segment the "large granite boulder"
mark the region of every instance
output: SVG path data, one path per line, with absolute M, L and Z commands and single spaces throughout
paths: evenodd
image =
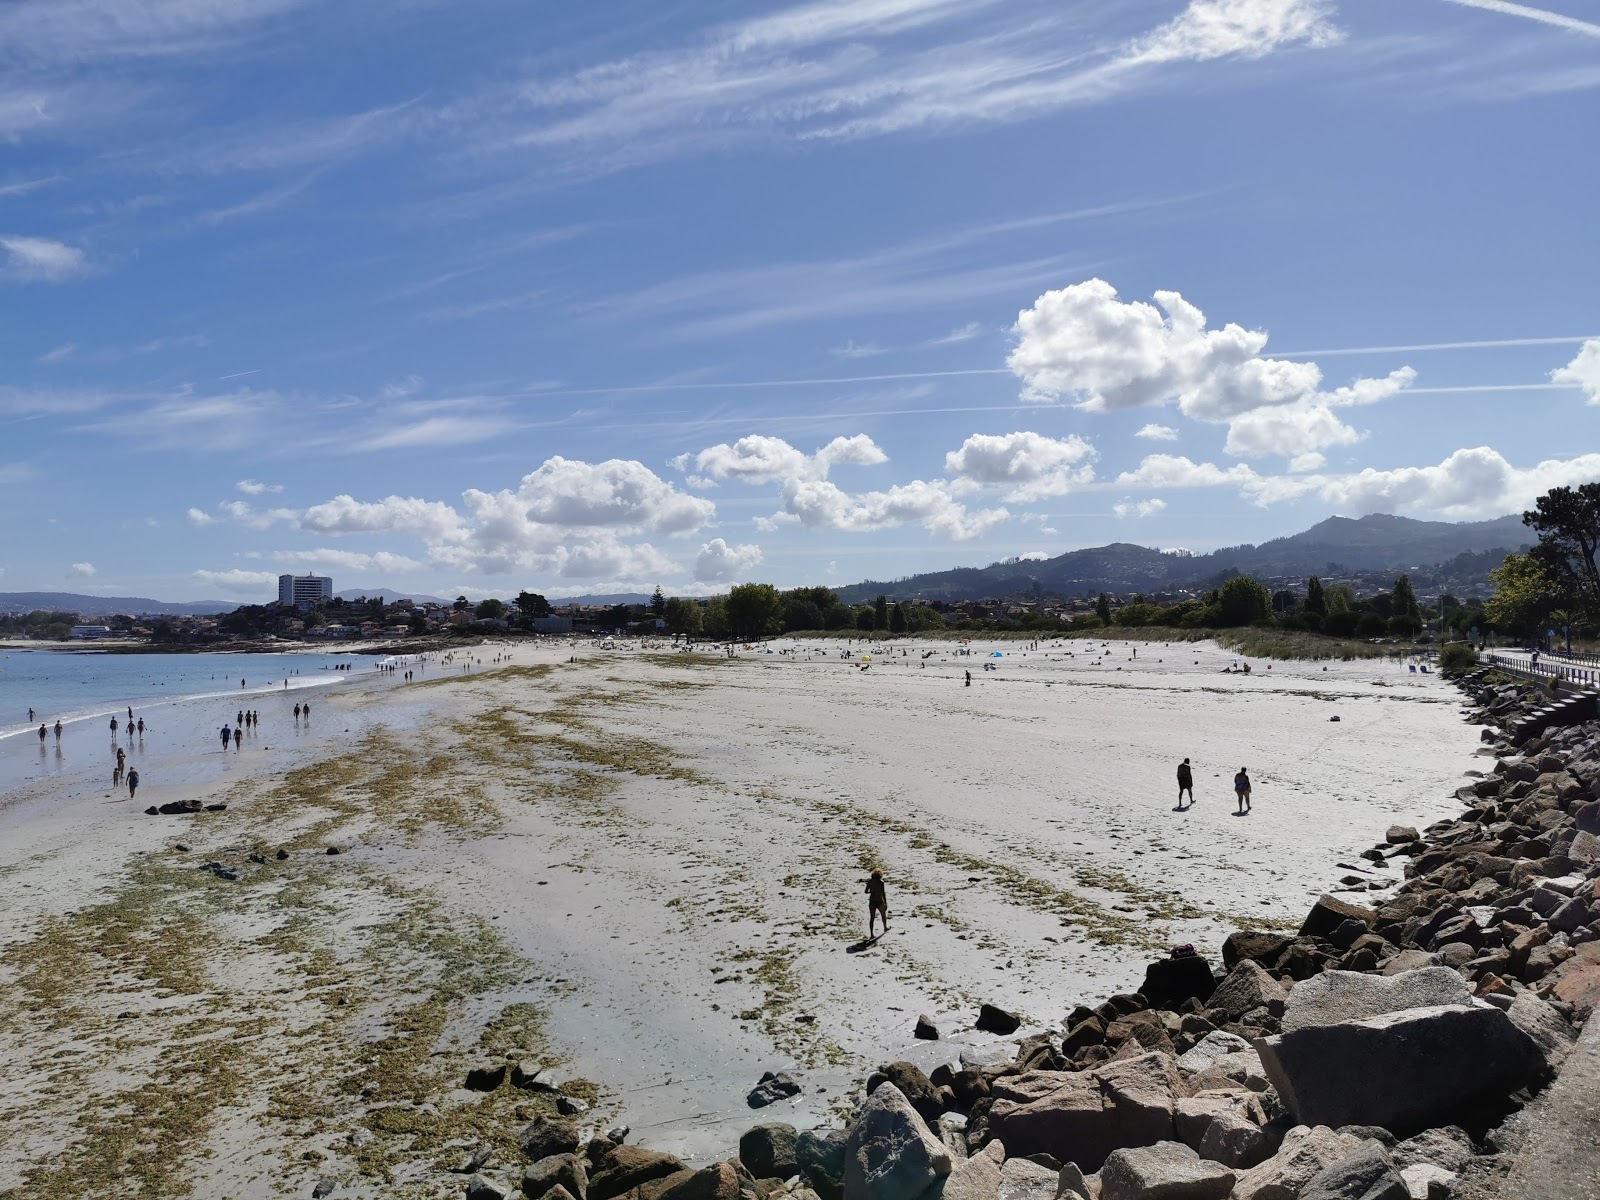
M 1309 912 L 1299 932 L 1301 936 L 1326 938 L 1347 920 L 1356 920 L 1367 926 L 1371 925 L 1376 915 L 1373 910 L 1341 900 L 1329 895 L 1322 895 Z
M 1273 1001 L 1286 1002 L 1287 994 L 1278 981 L 1256 962 L 1248 959 L 1240 961 L 1217 987 L 1207 1002 L 1208 1009 L 1219 1010 L 1234 1020 L 1255 1009 L 1267 1006 Z
M 785 1123 L 775 1122 L 754 1126 L 742 1135 L 739 1142 L 739 1159 L 755 1179 L 787 1179 L 799 1172 L 796 1150 L 798 1135 L 794 1126 Z
M 634 1189 L 685 1171 L 685 1165 L 674 1156 L 624 1144 L 610 1147 L 594 1160 L 587 1193 L 587 1200 L 610 1200 Z
M 530 1200 L 540 1200 L 558 1186 L 577 1200 L 586 1200 L 588 1187 L 587 1160 L 576 1153 L 569 1152 L 548 1156 L 527 1167 L 522 1180 L 522 1192 Z
M 1147 999 L 1153 1009 L 1176 1011 L 1191 998 L 1205 1003 L 1218 985 L 1208 961 L 1196 954 L 1184 957 L 1161 959 L 1148 965 L 1140 991 Z
M 883 1083 L 868 1097 L 847 1138 L 843 1176 L 843 1200 L 916 1200 L 951 1172 L 952 1160 L 947 1148 L 930 1130 L 903 1094 L 891 1083 Z
M 1471 989 L 1461 975 L 1450 968 L 1435 966 L 1385 977 L 1341 970 L 1330 970 L 1296 984 L 1289 994 L 1280 1027 L 1284 1033 L 1302 1028 L 1368 1018 L 1408 1009 L 1451 1005 L 1464 1006 L 1471 1002 Z
M 741 1177 L 734 1165 L 727 1162 L 718 1162 L 698 1171 L 684 1172 L 669 1177 L 662 1182 L 661 1190 L 655 1195 L 654 1200 L 738 1200 L 741 1193 Z
M 1487 1006 L 1438 1006 L 1390 1013 L 1363 1020 L 1305 1027 L 1256 1041 L 1265 1071 L 1286 1109 L 1301 1123 L 1333 1126 L 1378 1125 L 1401 1137 L 1433 1125 L 1466 1122 L 1502 1101 L 1510 1091 L 1542 1081 L 1549 1073 L 1545 1054 L 1500 1009 Z
M 1232 1194 L 1236 1176 L 1233 1171 L 1217 1163 L 1205 1161 L 1186 1145 L 1168 1141 L 1145 1147 L 1118 1149 L 1108 1157 L 1100 1173 L 1101 1185 L 1100 1200 L 1224 1200 Z
M 1072 1162 L 1088 1173 L 1098 1170 L 1111 1151 L 1173 1139 L 1176 1100 L 1188 1093 L 1173 1059 L 1164 1053 L 1152 1052 L 1109 1062 L 1084 1072 L 1039 1072 L 996 1079 L 991 1091 L 993 1102 L 988 1115 L 990 1132 L 1004 1143 L 1010 1155 L 1051 1154 L 1057 1161 Z

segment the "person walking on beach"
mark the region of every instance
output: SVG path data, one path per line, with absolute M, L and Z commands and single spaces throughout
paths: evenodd
M 54 726 L 54 734 L 56 742 L 59 745 L 62 736 L 63 728 L 61 721 L 58 719 Z
M 885 883 L 880 869 L 873 869 L 867 882 L 865 891 L 869 899 L 869 938 L 874 937 L 875 920 L 881 916 L 884 932 L 888 930 L 889 912 L 887 906 Z
M 45 724 L 41 723 L 38 733 L 39 738 L 42 748 L 46 740 L 47 734 L 47 729 Z
M 1238 773 L 1235 777 L 1234 784 L 1238 806 L 1236 815 L 1241 815 L 1250 811 L 1251 784 L 1246 768 L 1241 767 Z
M 242 749 L 242 735 L 243 731 L 241 726 L 236 726 L 233 731 L 234 744 L 236 751 Z
M 232 735 L 230 727 L 225 724 L 221 727 L 220 734 L 223 749 L 226 751 L 229 745 Z
M 118 727 L 118 723 L 117 719 L 114 715 L 110 720 L 109 727 L 114 741 L 116 738 Z
M 1180 808 L 1184 807 L 1184 795 L 1188 794 L 1189 804 L 1193 805 L 1193 780 L 1190 760 L 1186 757 L 1177 768 L 1178 798 Z
M 142 741 L 142 736 L 145 729 L 145 726 L 142 718 L 139 718 L 137 725 L 137 732 Z
M 139 774 L 136 768 L 128 772 L 127 777 L 127 784 L 129 799 L 133 800 L 139 784 Z

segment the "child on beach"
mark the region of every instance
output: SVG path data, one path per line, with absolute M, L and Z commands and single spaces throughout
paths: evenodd
M 1234 784 L 1238 806 L 1236 815 L 1247 813 L 1250 809 L 1251 784 L 1246 768 L 1241 767 L 1235 778 Z
M 869 899 L 869 938 L 874 937 L 875 919 L 881 916 L 885 933 L 887 932 L 889 915 L 887 905 L 885 885 L 881 870 L 873 869 L 865 889 Z

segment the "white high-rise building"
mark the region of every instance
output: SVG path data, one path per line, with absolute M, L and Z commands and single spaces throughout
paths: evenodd
M 303 610 L 312 608 L 332 598 L 333 591 L 331 578 L 311 575 L 303 576 L 287 574 L 279 576 L 279 603 L 281 607 Z

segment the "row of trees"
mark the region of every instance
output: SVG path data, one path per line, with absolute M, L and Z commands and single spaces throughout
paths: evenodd
M 898 634 L 916 633 L 946 626 L 943 615 L 929 606 L 891 602 L 882 594 L 870 605 L 851 606 L 840 601 L 836 593 L 825 587 L 810 587 L 781 592 L 770 584 L 749 583 L 735 586 L 724 596 L 715 596 L 703 603 L 681 597 L 663 598 L 658 589 L 651 608 L 657 609 L 669 633 L 686 638 L 756 638 L 787 632 L 818 630 Z
M 1538 533 L 1538 541 L 1528 553 L 1511 555 L 1489 573 L 1496 590 L 1485 609 L 1491 620 L 1503 628 L 1541 638 L 1547 628 L 1555 628 L 1570 646 L 1572 634 L 1592 633 L 1600 623 L 1600 502 L 1600 482 L 1557 488 L 1538 498 L 1534 509 L 1524 512 L 1523 522 Z

